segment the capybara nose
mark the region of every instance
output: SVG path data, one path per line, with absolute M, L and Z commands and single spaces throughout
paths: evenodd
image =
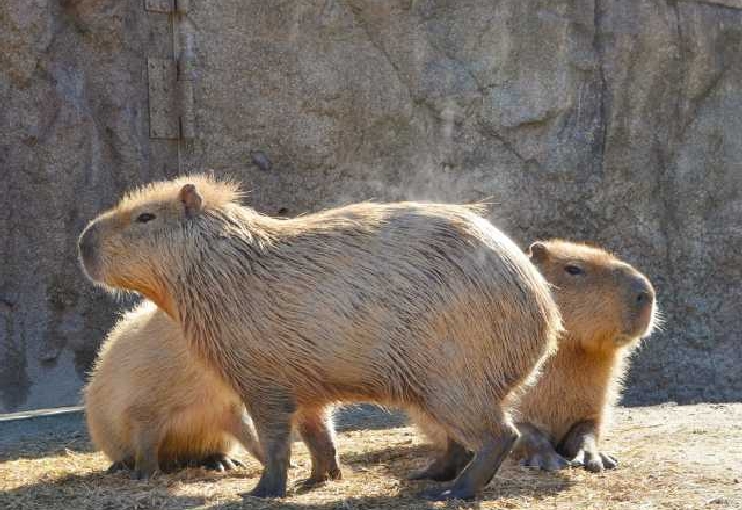
M 652 305 L 654 298 L 654 292 L 650 284 L 643 278 L 635 278 L 632 283 L 632 290 L 636 306 L 641 309 Z
M 651 297 L 649 293 L 645 291 L 641 291 L 637 294 L 636 303 L 641 306 L 648 302 L 651 302 Z

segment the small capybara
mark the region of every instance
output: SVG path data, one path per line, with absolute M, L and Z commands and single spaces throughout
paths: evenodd
M 635 269 L 602 249 L 560 240 L 532 243 L 527 254 L 551 285 L 564 322 L 565 332 L 559 337 L 557 354 L 543 365 L 540 377 L 519 398 L 515 414 L 521 435 L 512 454 L 521 459 L 522 464 L 547 470 L 554 470 L 579 463 L 594 472 L 615 467 L 617 462 L 615 458 L 599 450 L 599 438 L 619 394 L 629 355 L 642 337 L 648 336 L 652 330 L 657 316 L 654 290 L 648 279 Z M 431 424 L 421 420 L 413 414 L 413 418 L 438 448 L 448 452 L 448 463 L 434 464 L 413 477 L 446 480 L 453 478 L 472 455 L 457 445 L 446 444 L 445 436 Z
M 425 496 L 435 499 L 472 498 L 493 477 L 518 435 L 508 413 L 509 400 L 555 347 L 562 320 L 545 280 L 516 245 L 477 213 L 477 207 L 415 203 L 382 204 L 362 203 L 290 219 L 269 218 L 239 204 L 238 186 L 200 175 L 150 185 L 126 195 L 115 208 L 94 219 L 79 237 L 79 253 L 88 278 L 105 286 L 139 292 L 153 301 L 182 326 L 191 349 L 214 367 L 235 389 L 248 406 L 265 456 L 265 468 L 253 496 L 285 496 L 293 414 L 324 408 L 328 403 L 368 401 L 414 409 L 475 455 L 449 489 L 438 488 Z
M 519 426 L 522 436 L 517 452 L 525 465 L 551 470 L 566 466 L 565 459 L 583 464 L 588 471 L 596 472 L 616 467 L 617 459 L 599 450 L 599 442 L 619 395 L 629 356 L 642 338 L 651 334 L 657 319 L 657 308 L 654 289 L 647 277 L 628 264 L 602 249 L 561 240 L 534 242 L 528 250 L 529 257 L 552 286 L 554 296 L 562 314 L 566 332 L 560 340 L 557 354 L 545 364 L 542 376 L 533 388 L 524 395 L 519 404 Z
M 221 470 L 233 468 L 235 461 L 230 456 L 237 440 L 259 460 L 263 458 L 252 423 L 241 400 L 234 390 L 218 377 L 217 373 L 189 351 L 178 324 L 150 302 L 146 301 L 132 311 L 123 316 L 102 345 L 84 393 L 86 419 L 93 444 L 104 452 L 113 462 L 110 470 L 130 468 L 134 478 L 146 479 L 159 469 L 167 470 L 194 463 L 202 464 Z

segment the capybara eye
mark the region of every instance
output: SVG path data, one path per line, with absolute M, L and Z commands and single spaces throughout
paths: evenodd
M 148 222 L 156 218 L 155 214 L 144 212 L 146 213 L 141 213 L 136 219 L 137 222 L 144 223 Z
M 567 264 L 564 269 L 567 273 L 573 276 L 584 274 L 584 272 L 579 266 L 572 264 Z

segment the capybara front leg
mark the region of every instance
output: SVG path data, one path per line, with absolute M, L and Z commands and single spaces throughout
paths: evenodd
M 520 464 L 523 466 L 551 472 L 563 469 L 571 465 L 571 462 L 562 457 L 554 448 L 550 441 L 549 437 L 536 426 L 526 423 L 519 423 L 517 426 L 520 432 L 520 436 L 514 448 L 514 453 L 516 457 L 520 458 Z
M 142 480 L 147 480 L 155 473 L 159 470 L 158 458 L 159 440 L 160 435 L 158 430 L 144 424 L 137 427 L 135 433 L 135 445 L 134 470 L 131 475 L 131 479 Z
M 452 487 L 446 490 L 434 489 L 423 493 L 423 497 L 430 500 L 441 501 L 452 499 L 471 500 L 491 481 L 504 460 L 510 452 L 518 436 L 517 432 L 512 429 L 504 428 L 498 435 L 498 437 L 487 440 L 481 448 L 474 452 L 474 457 L 455 480 Z
M 613 469 L 618 466 L 618 461 L 613 457 L 599 451 L 597 427 L 594 421 L 586 420 L 575 423 L 557 447 L 557 451 L 567 458 L 578 462 L 583 465 L 587 471 L 594 472 L 600 472 L 606 469 Z
M 331 412 L 323 409 L 313 409 L 309 410 L 301 409 L 297 418 L 298 430 L 310 453 L 311 459 L 311 471 L 310 478 L 301 483 L 305 486 L 312 486 L 328 480 L 338 480 L 342 478 L 334 436 L 334 431 Z
M 467 450 L 460 444 L 449 437 L 447 440 L 447 446 L 445 451 L 437 457 L 425 468 L 419 471 L 414 472 L 407 477 L 410 480 L 430 480 L 442 482 L 454 480 L 473 458 L 473 454 Z
M 233 409 L 230 421 L 230 431 L 245 449 L 258 460 L 261 464 L 265 465 L 265 458 L 264 453 L 257 436 L 253 421 L 245 409 Z
M 287 474 L 290 459 L 291 447 L 290 437 L 291 433 L 292 418 L 295 408 L 292 400 L 288 395 L 271 392 L 263 392 L 259 397 L 263 400 L 257 404 L 251 404 L 251 414 L 257 430 L 259 441 L 262 446 L 265 457 L 264 470 L 257 485 L 249 495 L 257 497 L 282 497 L 286 496 Z M 256 402 L 256 399 L 249 400 L 245 401 Z

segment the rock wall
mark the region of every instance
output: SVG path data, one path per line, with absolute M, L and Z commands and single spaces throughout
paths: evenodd
M 127 302 L 104 295 L 86 282 L 76 263 L 75 238 L 86 223 L 130 186 L 208 167 L 244 181 L 250 205 L 269 214 L 292 215 L 362 199 L 487 200 L 493 204 L 491 219 L 523 245 L 534 239 L 555 236 L 602 243 L 642 269 L 655 282 L 667 323 L 636 355 L 624 398 L 628 404 L 664 401 L 735 400 L 742 398 L 742 312 L 742 0 L 444 1 L 305 0 L 265 2 L 261 0 L 179 1 L 180 14 L 144 10 L 148 6 L 168 10 L 168 0 L 7 0 L 0 4 L 0 240 L 0 411 L 76 404 L 84 375 L 105 332 Z M 193 103 L 185 140 L 151 138 L 149 58 L 187 60 Z

